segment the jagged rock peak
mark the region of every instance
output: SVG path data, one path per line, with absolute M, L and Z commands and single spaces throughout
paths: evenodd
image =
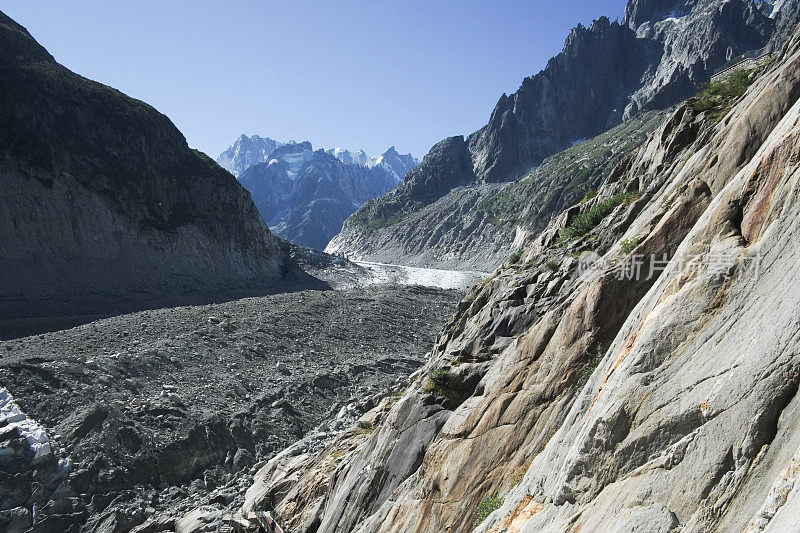
M 257 135 L 248 136 L 243 133 L 234 143 L 223 152 L 220 155 L 217 159 L 218 164 L 236 176 L 238 176 L 255 163 L 262 162 L 266 162 L 271 154 L 279 147 L 287 143 L 275 140 L 268 137 L 261 137 Z M 289 144 L 294 143 L 294 141 L 289 141 Z
M 304 141 L 299 143 L 294 142 L 285 144 L 278 147 L 269 155 L 269 159 L 277 158 L 283 155 L 301 153 L 307 151 L 313 151 L 312 144 L 308 141 Z
M 669 17 L 678 17 L 687 13 L 697 2 L 697 0 L 630 0 L 625 9 L 623 20 L 623 24 L 635 29 L 644 22 L 656 20 Z

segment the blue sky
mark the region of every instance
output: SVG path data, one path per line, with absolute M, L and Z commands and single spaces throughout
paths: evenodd
M 559 52 L 570 29 L 580 22 L 587 25 L 597 16 L 622 17 L 625 0 L 414 0 L 238 1 L 168 0 L 110 1 L 17 0 L 0 2 L 1 9 L 28 29 L 62 64 L 85 76 L 117 88 L 151 104 L 171 118 L 192 145 L 215 157 L 242 133 L 256 133 L 282 140 L 309 140 L 317 147 L 343 146 L 376 154 L 393 144 L 400 150 L 422 157 L 434 143 L 447 136 L 470 133 L 485 124 L 500 94 L 515 92 L 523 78 L 541 70 L 551 56 Z

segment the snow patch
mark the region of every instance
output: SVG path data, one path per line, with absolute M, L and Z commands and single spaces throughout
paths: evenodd
M 459 289 L 464 290 L 488 277 L 489 273 L 476 271 L 463 271 L 416 267 L 363 261 L 353 261 L 368 270 L 372 276 L 372 283 L 381 285 L 385 283 L 407 285 L 416 285 L 446 289 Z
M 314 152 L 310 150 L 301 151 L 303 152 L 286 154 L 282 156 L 283 161 L 287 164 L 289 168 L 287 172 L 290 178 L 294 179 L 301 172 L 303 168 L 313 156 Z
M 31 449 L 38 455 L 50 453 L 52 451 L 50 441 L 43 427 L 23 413 L 14 401 L 13 397 L 4 387 L 0 387 L 0 427 L 7 428 L 17 428 L 20 433 L 27 441 Z

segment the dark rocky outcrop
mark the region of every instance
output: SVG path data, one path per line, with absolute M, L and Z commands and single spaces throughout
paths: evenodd
M 121 311 L 183 301 L 197 301 L 263 286 L 279 276 L 283 264 L 278 239 L 271 235 L 246 191 L 210 158 L 188 147 L 185 139 L 168 118 L 146 104 L 103 85 L 77 75 L 62 66 L 19 25 L 0 12 L 0 176 L 4 193 L 0 197 L 0 319 Z

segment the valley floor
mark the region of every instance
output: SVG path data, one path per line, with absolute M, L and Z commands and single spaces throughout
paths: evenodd
M 250 468 L 317 428 L 319 444 L 369 407 L 371 402 L 422 365 L 437 333 L 453 310 L 463 291 L 398 285 L 379 285 L 376 281 L 399 280 L 462 288 L 472 278 L 444 273 L 419 272 L 365 265 L 372 276 L 353 278 L 340 274 L 338 282 L 352 287 L 325 291 L 309 290 L 237 300 L 226 303 L 146 311 L 99 320 L 71 329 L 0 342 L 0 379 L 21 410 L 44 427 L 54 448 L 47 467 L 32 470 L 29 457 L 17 447 L 3 466 L 18 473 L 0 491 L 3 509 L 17 507 L 17 515 L 29 514 L 38 501 L 63 500 L 67 503 L 37 513 L 34 519 L 55 521 L 69 531 L 72 524 L 86 522 L 82 530 L 92 530 L 106 523 L 115 525 L 108 531 L 127 530 L 150 515 L 177 516 L 199 504 L 213 503 L 221 508 L 234 508 L 250 480 Z M 0 448 L 6 451 L 15 449 L 13 432 L 0 432 Z M 67 484 L 57 480 L 69 474 Z

